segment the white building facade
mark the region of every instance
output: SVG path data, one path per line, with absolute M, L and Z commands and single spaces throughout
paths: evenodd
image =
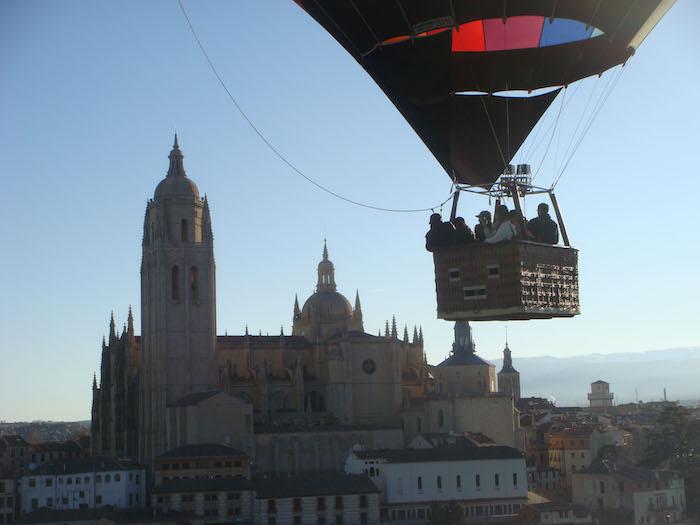
M 346 463 L 346 472 L 357 474 L 366 473 L 381 491 L 383 520 L 424 522 L 428 519 L 430 506 L 434 502 L 456 501 L 463 509 L 467 518 L 479 518 L 483 522 L 501 519 L 505 516 L 514 516 L 527 502 L 528 487 L 525 459 L 516 448 L 502 446 L 476 446 L 472 447 L 438 447 L 431 449 L 382 450 L 370 451 L 355 449 L 351 452 Z
M 44 465 L 22 476 L 20 483 L 21 512 L 30 512 L 43 508 L 63 510 L 109 506 L 120 508 L 141 507 L 146 504 L 146 482 L 145 471 L 143 467 L 132 463 L 105 457 L 92 457 L 71 459 Z

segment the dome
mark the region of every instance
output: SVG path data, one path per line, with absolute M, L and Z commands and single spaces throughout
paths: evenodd
M 154 195 L 154 199 L 173 197 L 182 197 L 186 198 L 199 199 L 199 192 L 195 183 L 190 179 L 186 175 L 183 162 L 184 156 L 180 150 L 178 144 L 177 135 L 175 135 L 174 144 L 169 156 L 170 163 L 166 177 L 157 185 Z
M 156 199 L 168 197 L 187 197 L 197 199 L 200 197 L 198 189 L 195 183 L 190 179 L 183 175 L 184 176 L 167 176 L 157 186 L 154 193 L 154 198 Z
M 327 320 L 331 321 L 342 320 L 346 320 L 352 317 L 353 310 L 349 301 L 341 293 L 334 291 L 321 291 L 313 294 L 304 304 L 302 310 L 302 318 L 309 318 L 319 320 Z

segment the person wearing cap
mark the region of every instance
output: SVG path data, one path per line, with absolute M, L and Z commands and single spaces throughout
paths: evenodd
M 485 240 L 486 243 L 497 243 L 512 240 L 517 238 L 517 229 L 509 219 L 509 211 L 505 205 L 500 205 L 496 207 L 494 225 L 495 231 L 496 232 Z
M 483 242 L 490 236 L 493 234 L 493 226 L 491 220 L 491 212 L 484 210 L 479 213 L 476 217 L 477 217 L 479 221 L 476 225 L 474 229 L 476 240 Z
M 557 223 L 550 218 L 549 211 L 549 206 L 545 203 L 539 203 L 537 210 L 538 216 L 527 223 L 526 227 L 536 242 L 544 243 L 553 245 L 559 243 L 559 235 Z
M 436 247 L 449 245 L 453 241 L 454 235 L 454 228 L 451 223 L 442 221 L 441 215 L 437 213 L 433 213 L 430 217 L 430 228 L 426 235 L 426 250 L 430 252 Z

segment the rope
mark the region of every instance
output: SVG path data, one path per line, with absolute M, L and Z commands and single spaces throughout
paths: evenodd
M 568 166 L 590 128 L 602 109 L 610 95 L 616 86 L 623 73 L 624 73 L 624 66 L 620 68 L 618 75 L 610 78 L 608 85 L 606 87 L 607 91 L 603 97 L 602 97 L 590 118 L 580 138 L 560 172 L 552 184 L 552 189 L 554 189 L 559 182 L 566 170 Z
M 267 138 L 260 130 L 242 108 L 229 89 L 210 58 L 197 33 L 183 5 L 182 0 L 177 0 L 180 9 L 186 21 L 190 31 L 209 67 L 228 97 L 240 115 L 259 138 L 275 156 L 276 156 L 294 172 L 311 184 L 322 191 L 332 196 L 348 203 L 361 207 L 378 211 L 397 213 L 410 213 L 429 212 L 441 207 L 452 198 L 452 192 L 447 199 L 432 207 L 408 209 L 394 208 L 389 208 L 367 204 L 344 196 L 324 186 L 305 174 L 281 153 Z
M 561 105 L 555 121 L 551 136 L 539 165 L 532 178 L 533 182 L 538 175 L 551 146 L 553 139 L 557 129 L 558 125 L 564 106 L 567 92 L 567 87 L 563 91 Z

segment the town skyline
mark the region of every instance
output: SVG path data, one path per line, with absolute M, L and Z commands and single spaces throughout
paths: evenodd
M 177 127 L 188 173 L 209 198 L 212 209 L 219 288 L 234 293 L 218 294 L 217 333 L 278 333 L 281 325 L 289 332 L 294 296 L 312 292 L 323 238 L 328 238 L 340 290 L 351 299 L 359 288 L 368 332 L 375 333 L 395 314 L 399 325 L 423 325 L 429 362 L 439 362 L 451 348 L 452 326 L 436 319 L 432 261 L 422 246 L 428 215 L 385 215 L 354 208 L 317 192 L 278 163 L 238 119 L 203 63 L 178 10 L 166 2 L 136 7 L 144 17 L 133 22 L 126 12 L 101 6 L 78 12 L 77 3 L 39 13 L 28 5 L 9 2 L 0 7 L 17 22 L 0 36 L 18 51 L 5 59 L 12 80 L 0 88 L 0 106 L 8 117 L 0 127 L 7 172 L 22 175 L 9 178 L 10 204 L 1 211 L 7 239 L 27 256 L 10 260 L 1 282 L 14 301 L 1 301 L 0 349 L 13 357 L 0 373 L 0 394 L 23 398 L 22 412 L 40 417 L 72 407 L 76 415 L 85 413 L 85 378 L 98 368 L 100 342 L 112 310 L 121 326 L 131 303 L 139 332 L 138 280 L 143 204 L 166 169 L 172 134 Z M 676 297 L 661 308 L 648 307 L 669 285 L 653 278 L 672 252 L 683 261 L 696 259 L 698 246 L 670 238 L 654 210 L 672 224 L 694 223 L 698 215 L 689 191 L 678 195 L 674 187 L 691 184 L 686 165 L 692 165 L 692 143 L 700 121 L 684 103 L 699 79 L 696 71 L 683 67 L 700 45 L 688 25 L 699 6 L 680 1 L 633 57 L 557 189 L 574 246 L 581 249 L 582 315 L 577 319 L 507 324 L 514 356 L 571 355 L 698 346 L 692 322 L 698 284 L 685 264 L 668 277 Z M 334 42 L 292 4 L 241 8 L 247 16 L 269 20 L 278 39 L 257 49 L 263 62 L 276 58 L 280 41 L 290 45 L 291 63 L 272 62 L 287 81 L 282 102 L 277 88 L 255 89 L 261 85 L 277 86 L 267 72 L 251 63 L 233 35 L 245 41 L 246 27 L 233 32 L 209 15 L 217 9 L 240 21 L 224 3 L 206 8 L 186 5 L 215 61 L 261 126 L 304 170 L 340 192 L 381 205 L 414 207 L 444 200 L 450 184 L 428 152 L 378 90 Z M 488 359 L 499 355 L 506 339 L 504 322 L 473 323 L 478 353 Z M 61 384 L 48 404 L 21 380 L 19 370 L 30 370 L 40 384 Z M 617 216 L 627 210 L 647 209 L 631 232 Z M 571 128 L 588 95 L 587 79 L 572 103 Z M 459 211 L 469 217 L 488 204 L 464 198 Z M 42 29 L 41 37 L 30 42 L 21 32 L 30 19 Z M 619 250 L 619 238 L 625 236 L 633 246 L 647 247 L 653 237 L 655 250 Z M 101 31 L 100 49 L 82 47 L 80 38 L 90 38 Z M 157 29 L 148 36 L 140 20 L 159 18 Z M 281 258 L 286 262 L 256 279 L 260 268 Z M 131 85 L 119 73 L 130 67 L 138 81 Z M 82 37 L 74 30 L 89 18 L 93 24 Z M 674 185 L 660 183 L 658 173 L 673 173 Z M 627 171 L 634 171 L 637 189 L 631 193 L 628 182 Z M 126 34 L 102 31 L 110 21 Z M 303 89 L 293 87 L 304 77 L 315 80 Z M 356 243 L 361 242 L 369 256 L 357 257 Z M 52 89 L 46 93 L 41 78 L 53 78 Z M 670 82 L 676 95 L 669 98 L 663 87 Z M 595 215 L 583 202 L 597 202 Z M 87 119 L 102 122 L 102 126 L 86 126 Z M 562 151 L 569 137 L 561 135 Z

